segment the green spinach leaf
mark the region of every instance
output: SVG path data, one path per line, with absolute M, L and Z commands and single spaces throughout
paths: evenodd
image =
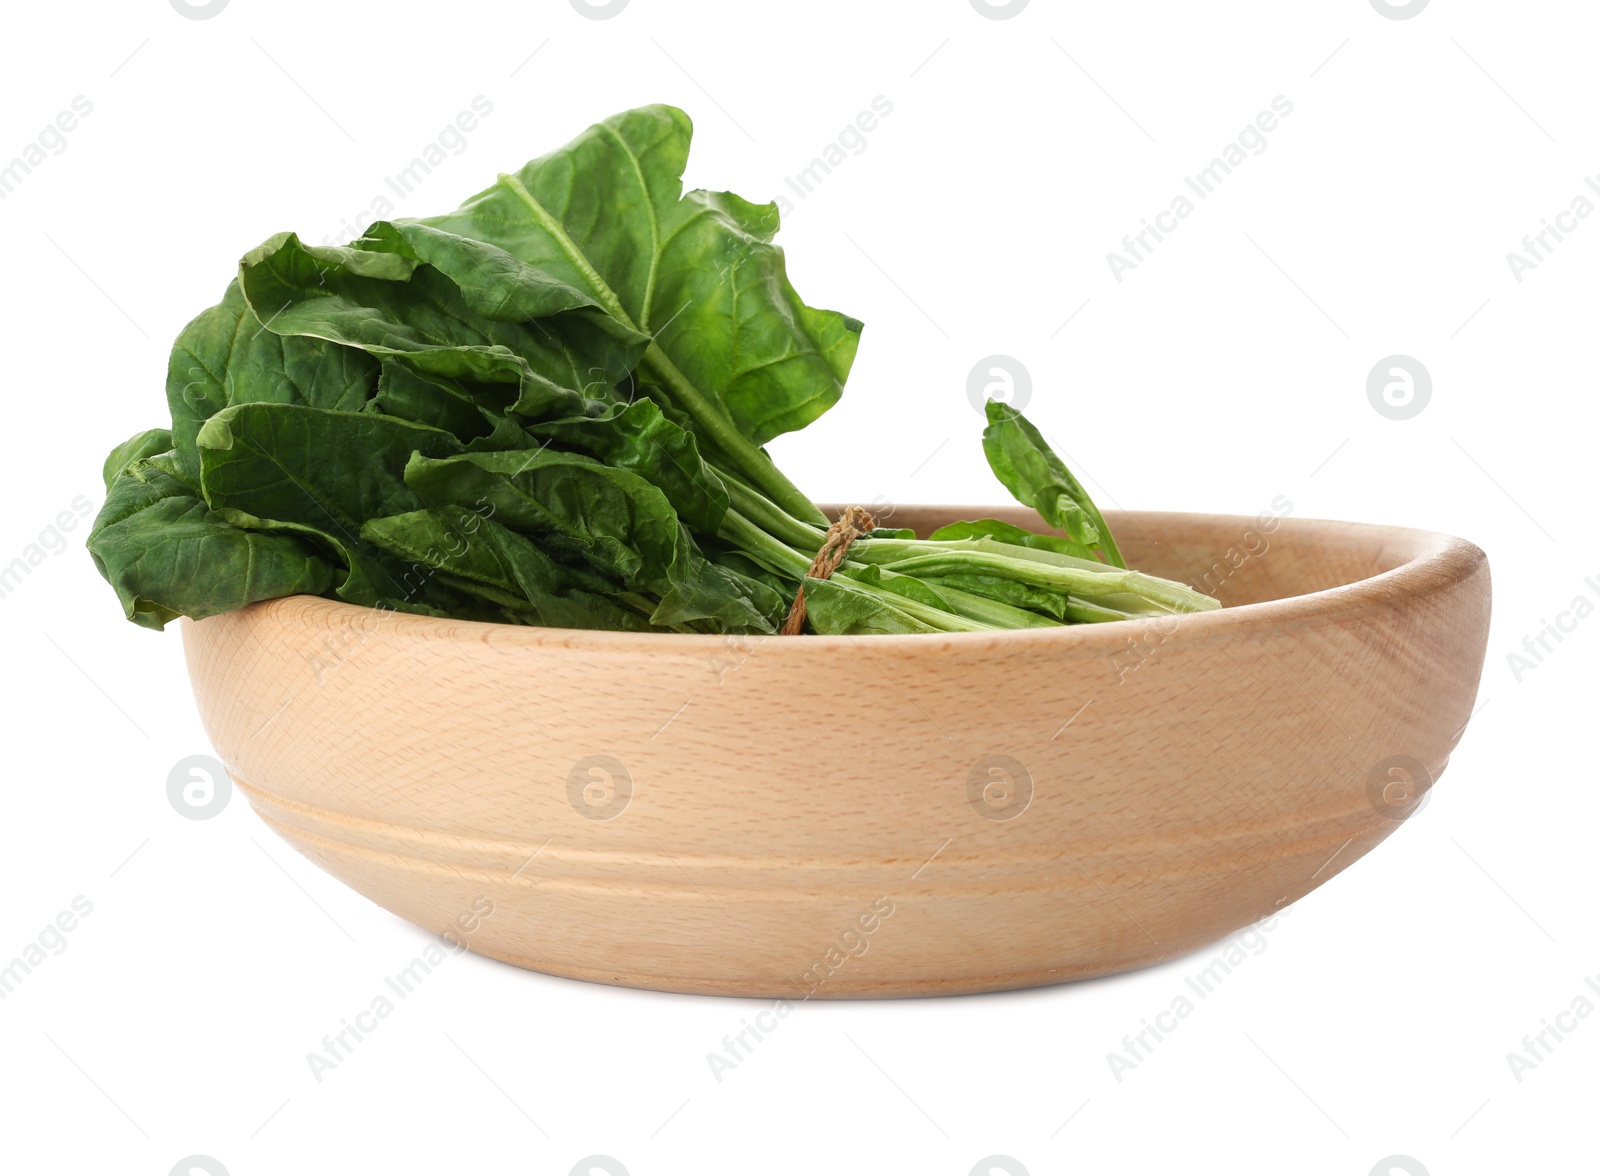
M 176 474 L 173 454 L 128 462 L 114 478 L 86 544 L 98 569 L 115 590 L 129 619 L 144 627 L 159 629 L 178 616 L 201 618 L 235 610 L 253 602 L 298 594 L 323 594 L 338 579 L 336 571 L 313 546 L 294 535 L 256 533 L 241 529 L 207 507 L 188 483 Z
M 991 400 L 986 405 L 987 421 L 983 442 L 989 464 L 1000 481 L 1023 505 L 1035 508 L 1048 524 L 1064 531 L 1077 545 L 1103 551 L 1106 562 L 1121 569 L 1127 567 L 1111 533 L 1093 500 L 1036 429 L 1018 410 L 1003 402 Z

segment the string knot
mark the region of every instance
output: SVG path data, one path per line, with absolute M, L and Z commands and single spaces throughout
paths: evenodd
M 850 547 L 856 540 L 869 534 L 877 526 L 873 517 L 864 507 L 851 506 L 829 527 L 822 545 L 807 571 L 807 578 L 828 579 L 844 560 Z M 797 593 L 780 631 L 781 635 L 791 636 L 800 634 L 806 620 L 807 608 L 803 583 Z

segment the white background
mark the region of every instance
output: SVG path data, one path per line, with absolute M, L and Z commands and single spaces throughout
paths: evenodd
M 231 1173 L 567 1172 L 582 1155 L 614 1156 L 631 1173 L 967 1173 L 981 1156 L 1010 1155 L 1027 1170 L 1367 1173 L 1393 1153 L 1434 1174 L 1517 1172 L 1581 1152 L 1600 1072 L 1600 1017 L 1591 1017 L 1518 1083 L 1506 1059 L 1600 974 L 1595 912 L 1593 710 L 1600 620 L 1587 620 L 1519 683 L 1506 656 L 1600 577 L 1594 529 L 1596 216 L 1517 282 L 1505 258 L 1597 173 L 1593 5 L 1436 1 L 1413 20 L 1384 19 L 1365 1 L 1119 4 L 1036 0 L 1012 20 L 985 19 L 967 2 L 761 4 L 635 0 L 613 20 L 584 19 L 564 0 L 439 4 L 234 0 L 213 20 L 185 19 L 165 0 L 12 6 L 0 90 L 0 160 L 17 153 L 80 94 L 94 110 L 0 205 L 6 382 L 0 564 L 21 556 L 77 497 L 98 508 L 103 454 L 135 429 L 163 424 L 166 346 L 185 321 L 219 296 L 238 254 L 283 228 L 318 240 L 367 215 L 384 184 L 480 94 L 494 111 L 395 213 L 436 213 L 611 112 L 660 100 L 688 109 L 698 128 L 687 182 L 769 198 L 880 94 L 894 111 L 786 220 L 791 276 L 804 297 L 868 323 L 847 397 L 818 424 L 773 446 L 781 465 L 819 500 L 996 502 L 965 380 L 981 356 L 1014 355 L 1032 374 L 1030 412 L 1066 449 L 1109 505 L 1253 514 L 1284 494 L 1296 514 L 1414 525 L 1465 535 L 1489 551 L 1497 600 L 1478 713 L 1427 807 L 1369 857 L 1296 905 L 1238 970 L 1143 1065 L 1115 1080 L 1105 1056 L 1179 993 L 1210 952 L 1117 978 L 1008 995 L 903 1002 L 807 1003 L 719 1085 L 705 1058 L 759 1003 L 640 993 L 543 977 L 470 956 L 452 959 L 320 1085 L 304 1058 L 416 954 L 427 936 L 342 887 L 272 837 L 238 797 L 214 820 L 184 820 L 164 792 L 174 762 L 210 750 L 192 707 L 178 637 L 129 626 L 81 547 L 86 519 L 1 602 L 10 780 L 0 842 L 0 963 L 21 951 L 79 894 L 94 910 L 0 1005 L 0 1170 L 163 1174 L 188 1154 L 213 1156 Z M 1225 184 L 1119 284 L 1105 259 L 1280 94 L 1294 110 Z M 1414 355 L 1433 375 L 1433 399 L 1413 420 L 1386 420 L 1367 402 L 1367 371 L 1392 352 Z

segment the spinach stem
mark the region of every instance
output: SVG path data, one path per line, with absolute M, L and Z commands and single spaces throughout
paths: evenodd
M 928 586 L 958 614 L 995 628 L 1008 629 L 1039 627 L 1057 627 L 1062 623 L 1047 616 L 943 583 L 929 581 Z M 848 564 L 841 574 L 849 574 L 850 569 Z
M 805 576 L 810 566 L 811 557 L 802 554 L 768 533 L 737 510 L 729 508 L 719 532 L 720 537 L 735 545 L 757 563 L 773 573 L 791 578 L 797 581 Z
M 729 509 L 719 535 L 738 547 L 753 560 L 773 573 L 792 579 L 797 589 L 809 571 L 812 557 L 800 553 L 768 533 L 736 509 Z M 941 631 L 985 631 L 998 628 L 998 624 L 942 610 L 871 584 L 851 578 L 850 587 L 876 597 L 915 618 Z
M 770 458 L 740 432 L 730 419 L 715 406 L 689 381 L 660 347 L 652 340 L 647 349 L 643 361 L 661 381 L 675 402 L 714 441 L 718 448 L 779 505 L 793 515 L 826 527 L 828 520 L 812 501 L 782 473 Z
M 729 493 L 731 507 L 773 535 L 784 541 L 812 554 L 820 548 L 825 536 L 824 530 L 795 518 L 733 473 L 713 467 L 723 482 Z
M 914 576 L 960 575 L 964 574 L 991 575 L 1088 598 L 1131 592 L 1178 612 L 1208 611 L 1219 606 L 1214 599 L 1181 585 L 1121 569 L 1106 568 L 1102 571 L 1090 571 L 983 551 L 970 551 L 916 555 L 882 564 L 887 569 Z

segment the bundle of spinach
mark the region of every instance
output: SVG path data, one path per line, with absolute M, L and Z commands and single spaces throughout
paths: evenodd
M 763 445 L 814 420 L 838 399 L 858 346 L 859 321 L 805 305 L 787 280 L 774 205 L 754 205 L 731 193 L 681 190 L 692 126 L 683 111 L 656 105 L 613 116 L 440 217 L 378 222 L 348 247 L 317 247 L 282 233 L 245 255 L 221 302 L 186 326 L 171 352 L 167 384 L 171 426 L 137 434 L 106 459 L 107 496 L 87 545 L 133 622 L 157 629 L 178 615 L 200 618 L 299 592 L 422 614 L 563 627 L 745 633 L 774 631 L 803 583 L 813 632 L 916 633 L 1044 626 L 1213 608 L 1217 602 L 1182 585 L 1129 570 L 1092 499 L 1021 413 L 991 401 L 983 448 L 1000 481 L 1062 535 L 1035 534 L 992 520 L 957 523 L 920 540 L 910 531 L 877 530 L 855 542 L 832 579 L 807 577 L 829 521 L 772 463 Z

